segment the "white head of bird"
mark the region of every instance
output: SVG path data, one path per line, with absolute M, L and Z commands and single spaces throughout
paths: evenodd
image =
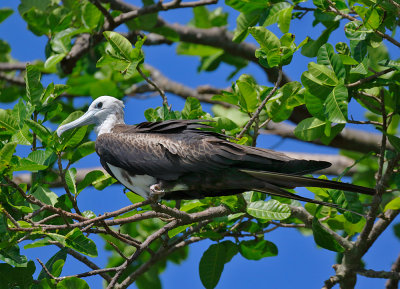
M 117 124 L 124 124 L 124 105 L 122 101 L 115 98 L 111 96 L 101 96 L 94 100 L 89 107 L 86 113 L 76 120 L 61 126 L 57 130 L 57 134 L 59 137 L 66 131 L 78 127 L 86 125 L 95 124 L 95 131 L 97 135 L 111 132 L 112 128 Z

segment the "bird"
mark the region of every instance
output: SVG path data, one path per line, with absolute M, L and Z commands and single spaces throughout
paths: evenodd
M 282 153 L 267 149 L 242 145 L 230 141 L 226 135 L 212 131 L 208 120 L 169 120 L 157 122 L 143 122 L 136 125 L 127 125 L 124 121 L 124 102 L 111 96 L 102 96 L 95 99 L 90 105 L 86 113 L 76 120 L 58 127 L 57 134 L 60 138 L 64 132 L 81 126 L 95 124 L 94 130 L 97 135 L 95 149 L 105 170 L 128 189 L 146 199 L 157 201 L 161 199 L 170 200 L 187 200 L 239 194 L 248 191 L 255 191 L 285 198 L 338 208 L 336 204 L 308 198 L 292 193 L 287 190 L 299 187 L 315 187 L 341 190 L 370 195 L 376 194 L 374 189 L 346 183 L 303 176 L 331 166 L 330 162 L 322 161 L 294 159 Z

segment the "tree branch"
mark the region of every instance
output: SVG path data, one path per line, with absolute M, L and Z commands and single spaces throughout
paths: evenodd
M 356 272 L 360 275 L 371 278 L 379 278 L 397 280 L 397 282 L 400 278 L 400 273 L 391 271 L 390 272 L 386 271 L 377 271 L 369 269 L 370 270 L 364 269 L 360 269 Z
M 326 0 L 329 4 L 330 11 L 335 13 L 351 21 L 353 21 L 357 20 L 356 18 L 350 15 L 344 13 L 336 8 L 335 4 L 330 0 Z M 374 30 L 375 33 L 381 37 L 388 40 L 390 42 L 398 47 L 400 47 L 400 42 L 396 41 L 395 39 L 384 33 L 378 30 Z
M 364 78 L 352 83 L 344 85 L 347 87 L 354 87 L 362 85 L 362 84 L 370 82 L 370 81 L 375 79 L 383 75 L 391 72 L 396 70 L 393 68 L 389 68 L 382 71 L 376 73 L 368 77 Z
M 138 65 L 137 70 L 144 80 L 152 86 L 153 86 L 155 90 L 159 92 L 160 96 L 162 97 L 163 103 L 164 106 L 169 107 L 167 98 L 163 90 L 153 81 L 146 76 L 140 68 Z
M 274 86 L 271 91 L 262 102 L 257 109 L 250 119 L 239 134 L 238 134 L 237 138 L 239 139 L 243 137 L 244 133 L 249 129 L 254 122 L 259 116 L 259 115 L 264 108 L 269 99 L 270 99 L 278 88 L 279 84 L 280 85 L 282 78 L 282 68 L 280 67 L 279 69 L 278 78 Z
M 389 279 L 386 283 L 386 289 L 398 289 L 399 280 L 393 279 Z M 393 264 L 391 268 L 391 271 L 394 272 L 400 272 L 400 255 L 399 255 L 396 260 Z

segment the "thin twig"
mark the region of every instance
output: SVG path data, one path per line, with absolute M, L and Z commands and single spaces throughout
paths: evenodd
M 17 221 L 4 209 L 2 211 L 6 216 L 17 228 L 21 228 Z
M 361 121 L 351 120 L 346 121 L 349 123 L 356 124 L 366 124 L 371 125 L 382 126 L 382 123 L 375 121 Z
M 141 76 L 145 79 L 145 81 L 152 85 L 159 93 L 163 100 L 163 105 L 169 108 L 168 103 L 167 97 L 166 96 L 164 92 L 157 84 L 147 77 L 144 73 L 140 68 L 138 65 L 137 70 Z
M 330 0 L 326 0 L 329 4 L 330 11 L 335 13 L 351 21 L 353 21 L 357 20 L 356 18 L 350 15 L 344 13 L 336 8 L 335 4 Z M 399 42 L 390 36 L 378 30 L 374 29 L 374 32 L 381 37 L 388 40 L 390 42 L 398 47 L 400 47 L 400 42 Z
M 73 197 L 68 187 L 65 177 L 65 172 L 68 168 L 70 164 L 70 162 L 66 170 L 63 170 L 62 163 L 61 155 L 59 152 L 58 157 L 58 165 L 59 173 L 64 189 L 67 194 L 67 195 L 70 200 L 71 201 L 76 213 L 80 215 L 82 215 L 82 214 L 79 209 L 77 203 L 76 198 Z
M 70 255 L 90 268 L 94 271 L 99 272 L 98 274 L 104 279 L 108 282 L 112 281 L 111 280 L 111 276 L 105 272 L 103 272 L 104 270 L 97 266 L 97 265 L 81 254 L 71 249 L 66 247 L 60 243 L 56 241 L 49 241 L 49 243 L 55 245 L 61 249 L 66 249 L 68 254 Z M 107 268 L 105 269 L 109 269 L 111 268 Z
M 56 281 L 56 282 L 59 281 L 59 278 L 55 277 L 48 269 L 42 261 L 38 258 L 37 259 L 37 260 L 40 264 L 44 270 L 49 276 L 50 277 Z
M 359 80 L 349 84 L 344 85 L 347 87 L 355 87 L 363 84 L 366 83 L 370 82 L 370 81 L 375 79 L 383 75 L 393 71 L 396 70 L 393 68 L 390 68 L 386 69 L 370 76 Z
M 242 138 L 244 134 L 251 126 L 254 123 L 255 119 L 259 117 L 259 115 L 264 108 L 269 99 L 270 99 L 278 88 L 282 79 L 282 67 L 279 67 L 278 72 L 278 77 L 276 82 L 273 88 L 257 109 L 256 111 L 251 118 L 247 123 L 243 129 L 237 136 L 238 139 Z
M 114 19 L 111 15 L 98 1 L 99 0 L 90 0 L 91 3 L 95 5 L 100 12 L 105 16 L 107 20 L 110 24 L 110 25 L 114 26 L 116 25 Z
M 128 256 L 127 258 L 118 247 L 117 245 L 116 245 L 112 242 L 108 240 L 106 240 L 108 244 L 110 244 L 117 252 L 123 259 L 128 260 Z

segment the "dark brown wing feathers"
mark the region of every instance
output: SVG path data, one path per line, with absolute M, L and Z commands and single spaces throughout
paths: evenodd
M 211 127 L 197 120 L 171 120 L 162 122 L 146 122 L 136 125 L 116 125 L 112 132 L 100 135 L 96 141 L 96 150 L 103 163 L 108 163 L 126 170 L 133 174 L 150 175 L 165 181 L 175 181 L 186 176 L 210 175 L 223 175 L 228 169 L 230 174 L 235 171 L 239 174 L 245 174 L 249 179 L 248 187 L 239 189 L 268 191 L 268 186 L 263 188 L 259 185 L 261 181 L 270 185 L 272 191 L 274 186 L 281 192 L 286 192 L 278 187 L 293 188 L 297 186 L 302 186 L 334 188 L 369 194 L 373 194 L 373 190 L 353 185 L 299 176 L 331 166 L 329 162 L 300 160 L 293 159 L 281 153 L 270 150 L 239 145 L 226 140 L 226 136 L 207 130 Z M 252 187 L 252 179 L 258 187 Z

